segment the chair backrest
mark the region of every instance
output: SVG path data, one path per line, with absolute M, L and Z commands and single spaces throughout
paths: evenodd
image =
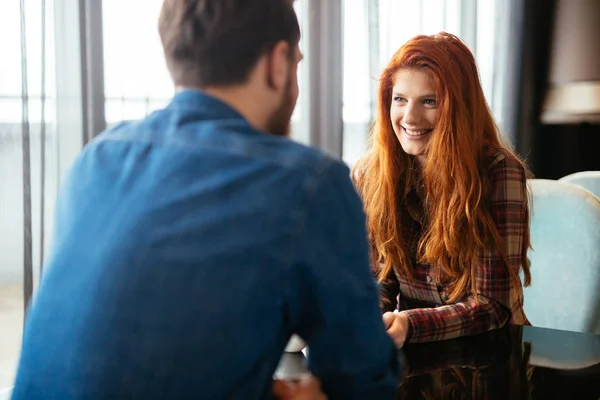
M 593 193 L 596 197 L 600 198 L 600 171 L 585 171 L 571 174 L 563 177 L 559 179 L 560 182 L 564 182 L 576 185 L 581 187 Z
M 532 285 L 524 290 L 524 307 L 528 317 L 534 326 L 583 332 L 600 333 L 600 199 L 580 187 L 566 183 L 552 180 L 533 179 L 528 182 L 532 194 L 531 241 L 533 249 L 528 254 L 531 263 Z

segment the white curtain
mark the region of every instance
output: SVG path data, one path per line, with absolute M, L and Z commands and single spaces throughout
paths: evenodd
M 0 32 L 3 38 L 0 42 L 0 52 L 2 59 L 0 66 L 0 327 L 2 334 L 0 345 L 0 388 L 7 386 L 12 382 L 20 345 L 24 311 L 28 304 L 41 269 L 51 227 L 52 212 L 57 186 L 57 139 L 55 128 L 55 106 L 53 28 L 53 0 L 24 1 L 0 1 Z
M 95 0 L 102 2 L 102 22 L 103 64 L 105 108 L 105 119 L 108 126 L 123 120 L 133 120 L 142 118 L 152 111 L 166 105 L 173 95 L 173 85 L 165 64 L 157 26 L 162 0 Z M 308 56 L 307 40 L 302 36 L 300 43 L 301 50 L 305 55 L 305 60 L 299 65 L 299 84 L 301 88 L 300 95 L 292 120 L 292 133 L 295 139 L 305 143 L 309 141 L 307 116 L 308 112 L 307 96 L 308 92 L 307 76 Z M 308 0 L 299 0 L 293 2 L 303 31 L 308 29 Z M 131 15 L 136 15 L 135 21 L 131 20 Z

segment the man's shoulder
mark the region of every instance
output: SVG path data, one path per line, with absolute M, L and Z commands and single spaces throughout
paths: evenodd
M 349 177 L 350 172 L 347 166 L 341 161 L 334 158 L 322 150 L 310 147 L 287 138 L 285 143 L 279 151 L 281 152 L 281 161 L 292 167 L 325 170 L 329 170 L 338 172 L 342 172 Z
M 161 111 L 142 120 L 122 122 L 104 131 L 87 146 L 91 148 L 104 145 L 108 142 L 122 141 L 131 142 L 145 142 L 152 145 L 161 146 L 181 146 L 182 150 L 192 153 L 197 152 L 199 157 L 204 157 L 212 151 L 250 159 L 258 160 L 281 167 L 301 170 L 316 171 L 331 168 L 349 175 L 350 171 L 345 164 L 319 149 L 301 143 L 291 138 L 267 134 L 255 130 L 242 120 L 234 119 L 196 121 L 191 124 L 178 127 L 163 124 L 167 110 Z
M 176 168 L 186 164 L 184 174 L 194 174 L 190 171 L 195 171 L 205 176 L 212 173 L 223 173 L 228 169 L 240 171 L 249 168 L 262 171 L 256 178 L 263 182 L 265 187 L 275 190 L 284 186 L 299 196 L 317 191 L 321 193 L 327 185 L 330 189 L 345 191 L 347 186 L 351 186 L 350 171 L 346 164 L 323 151 L 306 145 L 289 138 L 270 135 L 253 130 L 249 125 L 237 120 L 201 121 L 181 127 L 166 125 L 154 126 L 151 117 L 140 121 L 122 122 L 106 130 L 86 146 L 79 159 L 97 159 L 100 153 L 103 162 L 122 163 L 129 152 L 124 150 L 135 148 L 140 151 L 149 152 L 167 150 L 158 157 L 159 162 L 165 163 L 164 168 Z M 168 133 L 164 130 L 175 130 Z

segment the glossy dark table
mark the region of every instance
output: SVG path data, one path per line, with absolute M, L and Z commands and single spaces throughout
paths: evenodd
M 407 345 L 401 351 L 405 367 L 403 376 L 399 383 L 396 399 L 583 399 L 600 400 L 600 335 L 596 335 L 531 327 L 509 326 L 503 329 L 476 336 L 424 344 Z M 306 361 L 302 353 L 290 353 L 283 356 L 277 375 L 281 377 L 292 376 L 303 370 Z

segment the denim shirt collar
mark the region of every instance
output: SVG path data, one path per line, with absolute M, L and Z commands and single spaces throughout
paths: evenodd
M 167 108 L 172 108 L 194 112 L 213 117 L 213 119 L 238 119 L 245 120 L 244 116 L 231 106 L 223 101 L 202 91 L 195 89 L 183 89 L 176 92 L 171 102 Z

